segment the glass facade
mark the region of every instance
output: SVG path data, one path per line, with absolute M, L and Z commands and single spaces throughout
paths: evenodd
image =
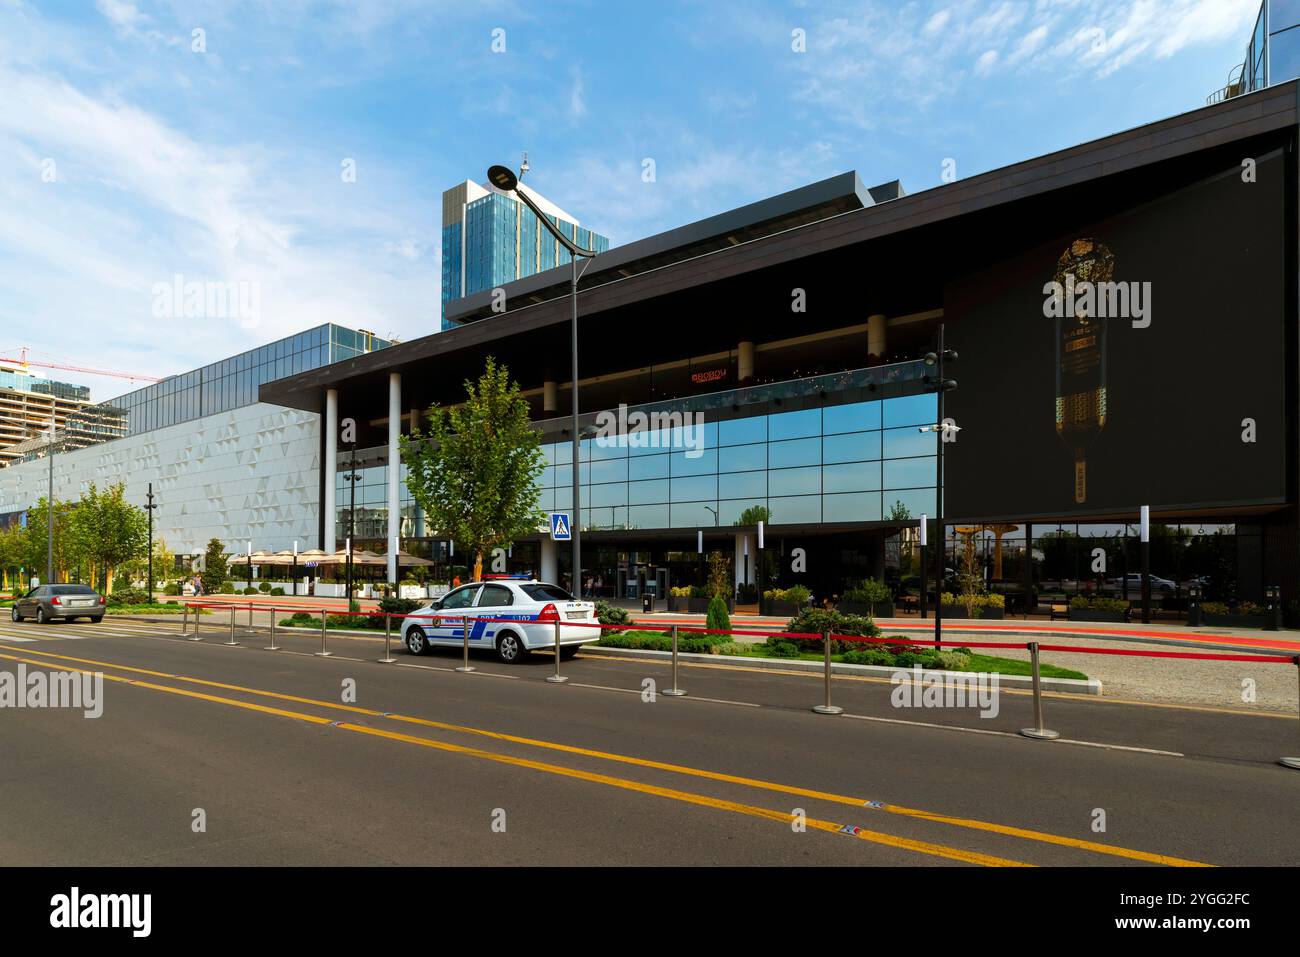
M 115 427 L 104 436 L 106 440 L 150 431 L 256 403 L 259 385 L 390 345 L 367 332 L 325 324 L 186 373 L 177 375 L 101 404 L 90 406 L 78 414 L 89 426 L 111 420 Z
M 1300 0 L 1264 0 L 1257 15 L 1240 73 L 1240 83 L 1233 94 L 1250 92 L 1300 77 Z
M 536 216 L 518 200 L 504 194 L 489 191 L 464 203 L 463 221 L 458 210 L 444 208 L 441 300 L 443 304 L 569 263 L 569 253 L 538 221 Z M 549 214 L 548 218 L 566 238 L 601 253 L 609 248 L 609 240 L 604 236 Z
M 582 441 L 580 465 L 584 529 L 643 529 L 694 528 L 752 524 L 760 518 L 772 525 L 883 521 L 898 507 L 914 516 L 935 510 L 935 437 L 917 431 L 920 425 L 933 423 L 937 413 L 934 395 L 924 394 L 709 422 L 690 428 L 670 428 Z M 571 445 L 561 442 L 542 446 L 548 462 L 542 477 L 541 507 L 546 511 L 572 509 Z
M 338 535 L 342 538 L 352 534 L 358 548 L 373 547 L 380 551 L 386 551 L 384 544 L 387 534 L 387 465 L 363 465 L 359 463 L 355 473 L 359 479 L 355 484 L 355 525 L 350 525 L 353 489 L 349 480 L 349 454 L 340 454 L 335 494 Z M 416 521 L 416 504 L 406 486 L 407 467 L 400 464 L 399 495 L 399 509 L 401 517 L 400 534 L 403 539 L 415 537 L 419 532 Z

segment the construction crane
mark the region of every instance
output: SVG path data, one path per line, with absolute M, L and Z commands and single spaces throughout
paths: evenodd
M 119 371 L 98 369 L 69 364 L 31 360 L 28 355 L 29 351 L 27 347 L 23 346 L 18 349 L 19 357 L 15 358 L 8 355 L 0 355 L 0 363 L 11 363 L 21 366 L 24 372 L 28 372 L 33 365 L 39 368 L 66 371 L 152 383 L 161 382 L 161 378 Z

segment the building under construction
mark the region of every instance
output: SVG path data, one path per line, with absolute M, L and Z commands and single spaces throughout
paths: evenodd
M 0 360 L 0 467 L 38 455 L 48 442 L 48 432 L 52 421 L 55 427 L 55 439 L 60 450 L 79 449 L 126 433 L 122 412 L 109 405 L 92 405 L 88 387 L 38 377 L 19 364 Z

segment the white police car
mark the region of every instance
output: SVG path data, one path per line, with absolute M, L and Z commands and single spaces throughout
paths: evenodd
M 566 659 L 574 656 L 581 644 L 599 640 L 601 630 L 591 627 L 577 627 L 576 622 L 597 624 L 594 602 L 574 600 L 570 594 L 558 586 L 526 578 L 488 577 L 483 581 L 460 586 L 440 599 L 411 613 L 401 624 L 401 637 L 409 653 L 416 655 L 430 654 L 433 647 L 463 647 L 463 629 L 468 626 L 470 648 L 494 649 L 500 661 L 511 663 L 521 661 L 534 649 L 554 648 L 556 623 L 560 623 L 561 656 Z

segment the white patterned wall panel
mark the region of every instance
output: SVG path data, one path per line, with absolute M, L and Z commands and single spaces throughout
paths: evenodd
M 177 554 L 201 551 L 211 537 L 221 539 L 229 551 L 243 551 L 250 539 L 257 550 L 289 550 L 297 540 L 300 549 L 319 547 L 320 423 L 318 415 L 265 404 L 257 404 L 57 456 L 55 460 L 55 498 L 75 498 L 93 482 L 102 488 L 124 481 L 129 501 L 143 506 L 149 482 L 153 482 L 158 509 L 155 513 L 155 533 Z M 46 494 L 48 479 L 47 464 L 43 459 L 0 469 L 0 514 L 28 509 Z

